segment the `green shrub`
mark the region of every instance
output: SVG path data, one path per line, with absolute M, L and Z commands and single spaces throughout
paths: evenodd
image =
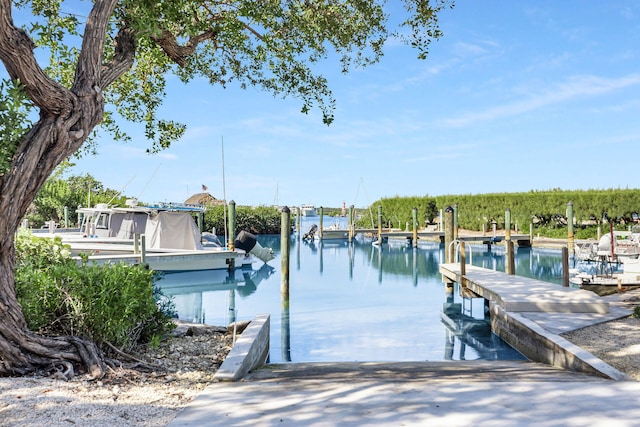
M 632 316 L 636 318 L 640 318 L 640 306 L 636 306 L 634 309 Z
M 139 343 L 156 342 L 175 326 L 170 318 L 173 308 L 171 303 L 161 299 L 161 295 L 153 285 L 153 272 L 143 267 L 123 264 L 95 265 L 79 264 L 68 256 L 68 252 L 59 240 L 51 240 L 20 234 L 16 240 L 16 292 L 29 328 L 39 333 L 49 335 L 76 335 L 90 339 L 98 344 L 105 352 L 110 353 L 108 343 L 124 351 L 129 351 Z

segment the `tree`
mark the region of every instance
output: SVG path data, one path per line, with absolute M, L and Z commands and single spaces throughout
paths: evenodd
M 117 117 L 144 124 L 152 152 L 162 149 L 182 135 L 185 126 L 156 117 L 164 92 L 166 74 L 173 73 L 185 82 L 204 76 L 213 84 L 255 86 L 281 96 L 294 96 L 302 101 L 302 113 L 319 107 L 325 123 L 331 124 L 334 101 L 325 78 L 312 69 L 317 62 L 337 53 L 343 71 L 377 62 L 381 58 L 384 42 L 391 38 L 400 39 L 418 50 L 418 58 L 425 59 L 431 41 L 441 36 L 437 19 L 439 12 L 453 5 L 447 0 L 403 0 L 404 14 L 398 27 L 391 28 L 384 1 L 338 0 L 236 0 L 223 2 L 218 0 L 95 0 L 87 3 L 73 2 L 74 10 L 85 5 L 87 13 L 71 14 L 60 0 L 0 0 L 0 58 L 15 88 L 24 98 L 24 106 L 32 106 L 39 117 L 17 140 L 3 140 L 1 153 L 6 162 L 0 164 L 0 354 L 0 375 L 25 374 L 61 361 L 77 363 L 96 378 L 104 374 L 104 364 L 94 344 L 76 337 L 42 337 L 29 332 L 15 295 L 14 276 L 14 234 L 37 193 L 57 166 L 79 150 L 92 150 L 96 127 L 100 124 L 118 139 L 127 139 L 117 126 Z M 26 29 L 14 24 L 13 12 L 28 7 L 37 20 Z M 49 66 L 44 68 L 39 64 L 34 50 L 36 46 L 45 48 L 49 55 Z

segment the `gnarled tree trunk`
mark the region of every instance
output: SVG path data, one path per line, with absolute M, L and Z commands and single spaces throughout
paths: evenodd
M 130 34 L 125 30 L 120 31 L 115 57 L 107 64 L 102 63 L 104 42 L 109 18 L 116 4 L 116 0 L 97 1 L 87 20 L 82 48 L 73 87 L 69 90 L 49 78 L 38 65 L 33 54 L 33 43 L 26 33 L 13 25 L 10 0 L 0 0 L 0 56 L 11 78 L 22 83 L 30 98 L 40 111 L 40 119 L 26 135 L 17 148 L 10 167 L 3 175 L 0 170 L 0 375 L 19 375 L 44 369 L 62 372 L 68 377 L 73 375 L 71 369 L 74 365 L 88 372 L 94 377 L 101 377 L 104 373 L 103 357 L 95 344 L 76 337 L 42 337 L 28 330 L 21 308 L 16 298 L 14 265 L 15 261 L 14 235 L 21 221 L 42 185 L 59 164 L 79 149 L 95 126 L 102 121 L 104 110 L 101 88 L 106 87 L 128 69 L 133 64 L 134 45 Z

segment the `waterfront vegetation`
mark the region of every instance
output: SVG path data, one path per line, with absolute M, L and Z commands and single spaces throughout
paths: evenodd
M 441 210 L 457 205 L 458 226 L 463 229 L 480 231 L 484 229 L 491 230 L 494 220 L 498 229 L 504 229 L 506 209 L 510 209 L 512 231 L 517 225 L 518 231 L 527 234 L 532 223 L 534 235 L 549 237 L 567 237 L 567 206 L 570 201 L 573 207 L 574 225 L 574 234 L 576 238 L 595 238 L 599 226 L 602 233 L 608 232 L 612 223 L 616 230 L 626 230 L 639 221 L 640 201 L 640 189 L 578 190 L 555 190 L 515 193 L 500 193 L 469 195 L 456 195 L 384 198 L 373 203 L 370 208 L 373 212 L 359 211 L 360 217 L 356 226 L 371 227 L 372 217 L 377 226 L 377 207 L 382 206 L 382 224 L 404 229 L 406 223 L 412 224 L 412 208 L 417 208 L 419 226 L 423 227 L 434 223 Z
M 46 336 L 78 336 L 91 339 L 107 354 L 112 354 L 114 348 L 127 352 L 140 343 L 159 343 L 174 327 L 172 302 L 163 297 L 153 284 L 153 272 L 140 265 L 110 264 L 102 266 L 94 265 L 80 265 L 72 259 L 60 240 L 37 238 L 22 230 L 16 237 L 16 294 L 30 330 Z
M 434 225 L 439 221 L 440 212 L 450 206 L 457 206 L 458 226 L 462 229 L 481 231 L 491 231 L 494 221 L 498 230 L 504 229 L 506 209 L 511 210 L 511 229 L 528 235 L 532 224 L 534 235 L 563 238 L 567 236 L 567 206 L 570 201 L 573 207 L 575 237 L 579 239 L 597 237 L 599 227 L 602 234 L 608 232 L 612 223 L 616 230 L 627 230 L 639 221 L 640 189 L 576 190 L 571 191 L 555 189 L 546 191 L 534 191 L 518 193 L 498 193 L 471 195 L 417 196 L 384 198 L 374 202 L 368 207 L 355 208 L 356 228 L 377 228 L 378 206 L 382 209 L 382 226 L 404 229 L 407 223 L 412 224 L 412 208 L 417 208 L 419 228 Z M 112 189 L 106 187 L 90 175 L 75 176 L 65 179 L 57 172 L 49 179 L 36 198 L 27 217 L 32 227 L 39 227 L 51 219 L 63 225 L 65 205 L 70 225 L 77 223 L 76 207 L 83 204 L 110 203 L 115 206 L 124 206 L 127 197 Z M 238 204 L 236 208 L 236 232 L 247 230 L 255 234 L 280 234 L 281 208 L 271 206 L 249 206 Z M 217 230 L 221 235 L 229 216 L 222 205 L 207 206 L 203 227 L 205 231 Z M 342 209 L 338 207 L 323 207 L 323 214 L 331 216 L 341 215 Z M 296 211 L 292 208 L 292 222 Z

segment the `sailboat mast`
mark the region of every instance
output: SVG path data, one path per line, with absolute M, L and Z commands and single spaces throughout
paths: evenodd
M 226 242 L 226 246 L 229 247 L 228 236 L 227 212 L 226 184 L 225 177 L 225 172 L 224 149 L 224 140 L 222 135 L 221 137 L 221 143 L 222 165 L 222 174 L 223 194 L 224 210 L 223 208 L 224 228 L 224 241 Z

